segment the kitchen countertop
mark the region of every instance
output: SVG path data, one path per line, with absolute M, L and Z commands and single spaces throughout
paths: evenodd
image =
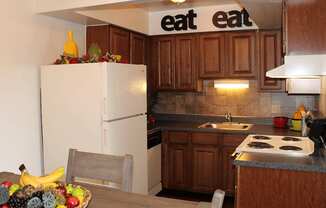
M 271 154 L 251 153 L 241 153 L 235 158 L 234 163 L 237 166 L 241 166 L 263 168 L 269 168 L 302 171 L 326 172 L 326 150 L 321 154 L 312 156 L 300 157 L 288 156 Z M 202 132 L 217 133 L 240 134 L 259 134 L 268 135 L 301 136 L 300 132 L 295 132 L 288 129 L 278 129 L 273 127 L 267 119 L 261 120 L 250 129 L 247 131 L 238 131 L 222 130 L 206 128 L 198 128 L 198 126 L 208 121 L 212 121 L 211 117 L 207 120 L 204 118 L 193 117 L 187 116 L 187 119 L 182 119 L 182 116 L 178 115 L 176 116 L 168 116 L 173 119 L 165 118 L 158 121 L 152 131 L 166 130 L 169 131 L 179 131 Z M 248 119 L 248 123 L 253 123 L 254 119 Z M 241 122 L 246 122 L 246 118 L 241 118 Z M 221 118 L 216 118 L 217 122 L 221 122 Z

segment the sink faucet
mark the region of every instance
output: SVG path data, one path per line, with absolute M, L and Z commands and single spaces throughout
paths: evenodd
M 225 116 L 226 121 L 228 122 L 232 122 L 232 117 L 231 113 L 226 113 Z

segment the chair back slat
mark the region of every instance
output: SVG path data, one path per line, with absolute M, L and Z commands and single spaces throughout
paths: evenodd
M 121 156 L 116 156 L 100 154 L 83 152 L 72 149 L 69 152 L 69 157 L 67 171 L 67 175 L 66 179 L 68 183 L 74 182 L 76 178 L 91 179 L 105 181 L 121 185 L 121 190 L 130 192 L 132 185 L 132 166 L 133 160 L 131 155 Z

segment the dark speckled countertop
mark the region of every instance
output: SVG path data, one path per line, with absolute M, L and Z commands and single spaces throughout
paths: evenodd
M 220 116 L 212 117 L 214 116 L 208 116 L 186 115 L 161 114 L 157 116 L 157 125 L 148 131 L 168 130 L 169 131 L 182 131 L 203 132 L 237 134 L 256 134 L 290 136 L 300 136 L 300 132 L 296 132 L 286 129 L 278 129 L 273 127 L 270 118 L 239 117 L 234 119 L 235 122 L 251 123 L 255 124 L 249 131 L 233 131 L 204 128 L 199 128 L 197 127 L 207 122 L 220 122 L 224 121 L 224 118 Z M 241 153 L 235 158 L 234 163 L 237 166 L 241 166 L 263 168 L 269 168 L 302 171 L 310 171 L 326 173 L 326 151 L 323 151 L 321 154 L 312 156 L 302 157 L 285 156 L 273 154 L 249 153 Z

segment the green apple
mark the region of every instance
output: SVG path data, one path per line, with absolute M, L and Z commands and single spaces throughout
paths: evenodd
M 20 185 L 18 184 L 14 184 L 10 186 L 9 190 L 9 194 L 10 196 L 14 194 L 14 193 L 20 189 Z

